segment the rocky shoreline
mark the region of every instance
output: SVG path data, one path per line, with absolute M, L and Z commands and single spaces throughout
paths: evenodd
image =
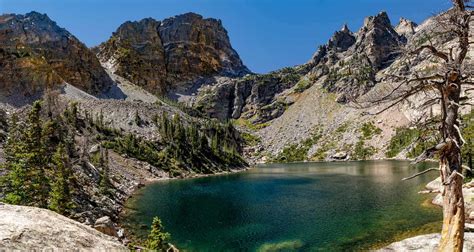
M 439 234 L 429 234 L 417 236 L 393 243 L 388 246 L 376 251 L 382 252 L 395 251 L 412 251 L 425 252 L 437 251 L 438 245 L 441 235 Z M 474 251 L 474 233 L 470 233 L 466 232 L 465 234 L 464 251 Z
M 433 234 L 421 235 L 405 239 L 401 241 L 395 242 L 377 251 L 416 251 L 423 252 L 436 251 L 441 236 L 437 233 Z M 464 251 L 474 251 L 474 199 L 474 180 L 463 185 L 463 192 L 465 204 L 466 218 L 464 244 Z M 436 193 L 436 195 L 431 202 L 434 205 L 442 207 L 442 196 L 440 192 L 442 186 L 440 177 L 432 181 L 425 186 L 426 190 L 418 192 L 422 194 L 431 193 Z

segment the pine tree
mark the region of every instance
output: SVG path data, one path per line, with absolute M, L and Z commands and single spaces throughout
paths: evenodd
M 54 178 L 52 181 L 51 190 L 49 196 L 49 203 L 48 207 L 52 210 L 57 212 L 61 214 L 65 214 L 70 209 L 73 207 L 71 196 L 70 184 L 71 184 L 71 170 L 69 159 L 66 153 L 65 147 L 63 144 L 59 144 L 55 153 L 52 159 L 55 169 L 53 174 Z
M 219 155 L 220 152 L 219 147 L 219 143 L 218 134 L 216 133 L 212 136 L 211 143 L 211 150 L 215 155 Z
M 141 127 L 142 125 L 142 120 L 138 113 L 138 110 L 136 110 L 135 113 L 134 121 L 137 126 Z
M 100 152 L 99 165 L 100 169 L 99 186 L 100 189 L 103 194 L 107 194 L 109 192 L 110 186 L 109 172 L 108 157 L 108 150 L 106 149 L 101 148 Z
M 25 139 L 27 151 L 25 154 L 26 164 L 28 168 L 28 172 L 27 176 L 31 186 L 27 193 L 31 194 L 32 202 L 39 207 L 46 207 L 48 198 L 49 184 L 45 173 L 46 165 L 45 160 L 46 151 L 43 145 L 42 139 L 43 139 L 42 134 L 43 130 L 42 125 L 42 121 L 40 116 L 42 107 L 40 101 L 36 101 L 33 105 L 28 117 Z
M 148 235 L 147 244 L 147 249 L 149 249 L 155 251 L 166 251 L 169 247 L 168 241 L 170 238 L 170 234 L 165 232 L 161 221 L 158 217 L 154 217 L 152 222 L 150 234 Z
M 4 148 L 6 163 L 1 166 L 6 171 L 6 175 L 1 180 L 5 195 L 4 202 L 12 204 L 24 204 L 28 201 L 26 193 L 27 179 L 26 174 L 27 171 L 25 163 L 21 162 L 19 152 L 26 148 L 20 138 L 21 134 L 22 133 L 18 124 L 18 118 L 16 114 L 14 114 L 11 119 L 10 124 L 10 129 L 8 133 L 7 141 Z

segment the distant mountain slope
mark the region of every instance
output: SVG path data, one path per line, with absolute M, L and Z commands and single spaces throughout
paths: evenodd
M 113 34 L 110 39 L 94 49 L 104 66 L 112 72 L 140 86 L 153 93 L 162 95 L 171 90 L 188 91 L 194 82 L 202 77 L 208 77 L 216 75 L 233 76 L 233 77 L 242 76 L 250 72 L 244 65 L 236 51 L 232 48 L 228 35 L 220 20 L 212 19 L 205 19 L 201 16 L 193 13 L 189 13 L 158 21 L 150 17 L 133 23 L 129 21 L 121 25 Z
M 66 82 L 82 90 L 94 95 L 98 94 L 109 89 L 113 82 L 101 66 L 95 55 L 82 43 L 65 29 L 61 28 L 46 15 L 34 12 L 23 15 L 8 14 L 0 16 L 0 90 L 3 95 L 17 95 L 32 96 L 48 87 L 54 86 L 61 83 Z
M 396 27 L 392 25 L 386 12 L 382 12 L 374 16 L 366 18 L 362 27 L 355 33 L 345 26 L 334 34 L 325 45 L 321 46 L 308 63 L 294 68 L 287 68 L 263 75 L 253 75 L 242 78 L 219 79 L 211 80 L 199 90 L 195 98 L 191 99 L 193 106 L 206 114 L 223 119 L 232 118 L 246 130 L 256 133 L 259 143 L 248 151 L 263 161 L 276 158 L 276 161 L 284 161 L 292 155 L 289 161 L 306 160 L 386 158 L 388 150 L 391 157 L 406 158 L 417 146 L 417 129 L 410 129 L 410 123 L 437 113 L 437 105 L 425 107 L 422 111 L 418 108 L 427 97 L 418 96 L 377 116 L 367 114 L 383 108 L 375 104 L 370 108 L 356 108 L 354 101 L 368 105 L 370 101 L 398 85 L 400 80 L 393 77 L 406 75 L 408 69 L 428 73 L 436 70 L 437 62 L 427 52 L 416 58 L 401 52 L 411 50 L 425 43 L 430 43 L 447 51 L 453 42 L 451 37 L 445 34 L 435 35 L 439 29 L 431 17 L 419 26 L 403 17 Z M 402 134 L 412 134 L 403 146 L 391 146 L 392 138 L 405 136 Z

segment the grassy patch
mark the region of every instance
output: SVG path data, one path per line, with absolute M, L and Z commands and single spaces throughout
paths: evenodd
M 298 82 L 295 87 L 295 92 L 300 93 L 301 93 L 310 87 L 311 87 L 311 83 L 312 84 L 308 78 L 301 78 Z
M 238 118 L 240 119 L 234 120 L 232 122 L 234 125 L 248 128 L 248 129 L 256 131 L 264 128 L 270 125 L 271 124 L 267 122 L 258 124 L 252 124 L 249 120 L 242 118 Z
M 249 133 L 244 132 L 240 134 L 242 135 L 241 136 L 244 140 L 246 145 L 250 146 L 254 146 L 261 142 L 261 141 L 260 137 L 254 135 Z

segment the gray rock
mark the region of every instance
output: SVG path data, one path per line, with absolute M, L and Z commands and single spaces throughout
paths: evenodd
M 93 145 L 90 149 L 89 152 L 91 154 L 93 154 L 99 152 L 99 149 L 100 145 L 98 144 Z
M 442 185 L 441 178 L 439 177 L 434 180 L 430 182 L 425 186 L 427 188 L 425 189 L 432 190 L 440 190 L 442 189 Z
M 336 160 L 344 160 L 348 158 L 348 153 L 346 152 L 338 152 L 332 155 L 331 156 L 330 158 Z
M 94 228 L 99 231 L 105 234 L 116 237 L 119 237 L 116 229 L 114 224 L 110 218 L 111 217 L 105 216 L 96 220 L 95 225 L 94 223 Z
M 410 38 L 414 33 L 415 35 L 415 29 L 417 26 L 417 24 L 405 18 L 401 17 L 399 23 L 395 28 L 395 30 L 399 35 L 403 35 L 406 38 Z
M 440 206 L 444 205 L 443 204 L 443 198 L 441 194 L 437 194 L 433 200 L 432 199 L 432 204 Z
M 427 235 L 423 235 L 410 238 L 394 243 L 384 248 L 377 251 L 410 251 L 427 252 L 436 251 L 438 247 L 439 241 L 442 235 L 438 234 L 429 234 Z M 474 233 L 465 233 L 464 240 L 464 251 L 474 251 Z
M 129 251 L 116 238 L 103 234 L 92 228 L 51 211 L 44 209 L 22 206 L 16 206 L 4 204 L 0 204 L 0 247 L 9 251 L 47 251 L 84 250 L 103 251 L 107 250 L 120 251 Z

